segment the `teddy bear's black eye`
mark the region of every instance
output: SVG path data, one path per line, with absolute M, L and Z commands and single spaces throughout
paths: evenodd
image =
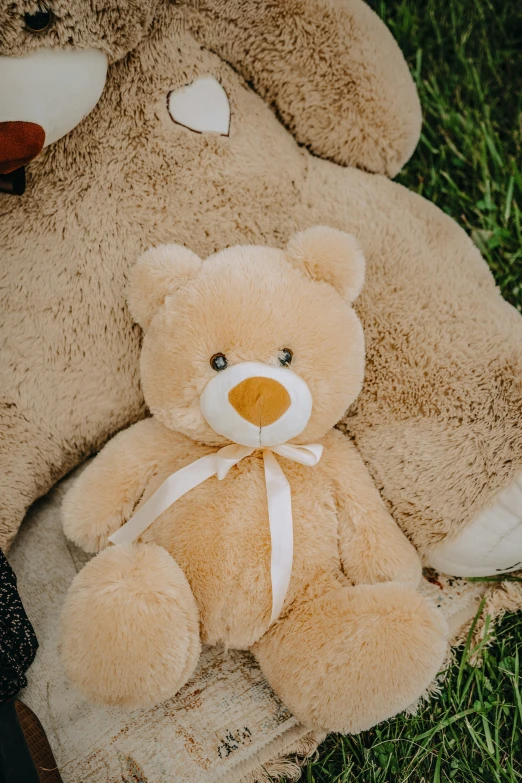
M 25 25 L 27 30 L 33 33 L 44 33 L 50 28 L 54 20 L 54 16 L 51 10 L 42 5 L 38 7 L 37 11 L 33 13 L 26 13 L 24 16 Z
M 293 358 L 293 354 L 290 349 L 284 348 L 279 353 L 279 361 L 282 366 L 289 366 L 291 363 Z
M 225 355 L 221 353 L 216 353 L 218 354 L 213 355 L 210 361 L 211 366 L 214 370 L 218 371 L 222 371 L 226 368 L 228 363 Z

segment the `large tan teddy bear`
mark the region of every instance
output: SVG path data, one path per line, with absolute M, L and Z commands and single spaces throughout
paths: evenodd
M 421 124 L 418 97 L 402 55 L 384 25 L 361 0 L 89 0 L 10 0 L 0 3 L 0 184 L 18 193 L 25 163 L 27 184 L 24 196 L 0 194 L 0 452 L 0 546 L 9 544 L 29 504 L 112 434 L 146 414 L 137 371 L 141 334 L 127 313 L 123 293 L 129 270 L 146 247 L 163 242 L 185 243 L 203 257 L 225 246 L 253 242 L 282 247 L 294 231 L 322 222 L 357 235 L 367 258 L 367 284 L 357 306 L 367 338 L 367 369 L 362 393 L 343 419 L 392 514 L 428 562 L 453 573 L 494 573 L 518 567 L 522 558 L 522 426 L 522 318 L 500 295 L 485 263 L 467 235 L 438 208 L 390 181 L 414 150 Z
M 154 417 L 131 426 L 108 443 L 63 499 L 64 528 L 67 536 L 90 552 L 115 541 L 77 575 L 64 607 L 62 649 L 67 675 L 92 699 L 126 706 L 155 703 L 172 696 L 193 674 L 202 642 L 252 650 L 272 687 L 302 722 L 318 728 L 346 732 L 359 732 L 413 704 L 440 669 L 447 647 L 447 628 L 441 614 L 415 590 L 422 575 L 418 555 L 389 515 L 353 443 L 333 427 L 361 390 L 364 368 L 364 336 L 351 304 L 362 287 L 365 260 L 353 236 L 319 226 L 293 236 L 286 250 L 241 245 L 217 253 L 204 261 L 183 246 L 166 245 L 146 253 L 131 277 L 130 309 L 146 333 L 140 362 L 145 399 Z

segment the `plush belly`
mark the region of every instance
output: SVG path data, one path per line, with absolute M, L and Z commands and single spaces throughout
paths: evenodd
M 234 648 L 248 648 L 268 630 L 272 607 L 271 574 L 271 543 L 262 455 L 256 452 L 231 470 L 225 479 L 210 478 L 189 492 L 168 509 L 148 530 L 144 540 L 154 541 L 167 549 L 180 565 L 189 580 L 200 611 L 202 641 L 211 644 L 221 643 Z M 323 490 L 326 482 L 319 465 L 313 469 L 284 461 L 284 470 L 291 484 L 293 519 L 294 547 L 292 577 L 287 599 L 291 601 L 296 594 L 321 580 L 325 573 L 332 574 L 338 564 L 337 525 L 335 506 Z M 166 476 L 157 476 L 155 481 L 158 485 Z M 149 493 L 157 487 L 151 485 Z
M 430 553 L 429 564 L 440 572 L 458 576 L 487 576 L 522 569 L 522 473 L 512 483 L 498 495 L 494 504 L 489 508 L 481 512 L 464 530 L 456 539 L 446 541 Z
M 270 537 L 264 476 L 254 458 L 250 463 L 233 470 L 225 480 L 219 481 L 214 477 L 192 490 L 167 510 L 152 526 L 148 537 L 166 548 L 176 560 L 187 576 L 199 606 L 202 641 L 211 644 L 223 643 L 233 648 L 248 648 L 267 630 L 271 611 Z
M 200 610 L 202 641 L 211 644 L 224 644 L 229 647 L 246 649 L 259 639 L 268 628 L 271 611 L 270 547 L 267 517 L 259 520 L 259 525 L 255 526 L 240 513 L 231 512 L 222 531 L 200 536 L 198 542 L 193 541 L 184 547 L 180 547 L 177 559 L 189 579 Z

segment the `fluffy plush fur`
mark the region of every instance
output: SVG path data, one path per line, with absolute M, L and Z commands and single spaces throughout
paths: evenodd
M 106 88 L 96 109 L 66 137 L 48 148 L 28 167 L 28 190 L 21 199 L 0 194 L 1 299 L 0 546 L 9 543 L 29 503 L 113 433 L 146 413 L 138 375 L 140 332 L 127 313 L 122 294 L 129 270 L 145 247 L 162 242 L 184 242 L 203 257 L 225 246 L 250 241 L 282 247 L 294 230 L 323 222 L 357 235 L 367 259 L 367 283 L 356 307 L 365 328 L 368 360 L 364 389 L 342 424 L 354 439 L 394 517 L 424 555 L 443 538 L 456 535 L 522 469 L 522 318 L 500 296 L 485 263 L 465 233 L 443 212 L 380 175 L 395 173 L 412 152 L 421 126 L 418 99 L 406 66 L 388 31 L 360 0 L 218 0 L 167 2 L 53 0 L 56 23 L 44 36 L 32 36 L 24 30 L 22 14 L 35 8 L 32 0 L 0 3 L 0 54 L 14 56 L 41 47 L 99 47 L 111 60 Z M 229 136 L 195 133 L 173 122 L 167 110 L 168 93 L 210 74 L 225 88 L 232 109 Z
M 314 399 L 310 421 L 293 443 L 320 442 L 324 447 L 323 457 L 315 468 L 280 459 L 291 486 L 294 533 L 294 556 L 291 582 L 280 619 L 271 627 L 270 538 L 261 449 L 233 468 L 224 480 L 208 479 L 168 508 L 133 547 L 110 547 L 88 564 L 76 579 L 64 609 L 62 650 L 68 676 L 92 699 L 129 706 L 154 702 L 174 694 L 194 671 L 199 645 L 194 598 L 198 608 L 202 642 L 253 650 L 271 684 L 302 722 L 327 730 L 359 732 L 409 706 L 426 688 L 441 666 L 447 646 L 447 629 L 441 615 L 415 589 L 421 576 L 419 558 L 387 511 L 353 444 L 332 427 L 361 390 L 364 346 L 361 326 L 350 303 L 363 278 L 363 257 L 352 237 L 327 228 L 309 230 L 291 240 L 287 253 L 269 248 L 244 246 L 225 250 L 198 264 L 186 250 L 172 245 L 146 255 L 133 275 L 130 295 L 134 311 L 147 325 L 140 364 L 145 398 L 154 416 L 117 435 L 83 473 L 64 500 L 64 527 L 69 539 L 91 551 L 97 551 L 170 474 L 229 441 L 210 428 L 200 409 L 201 393 L 217 374 L 210 361 L 218 351 L 226 355 L 229 367 L 252 361 L 277 366 L 283 345 L 293 352 L 292 371 L 306 381 Z M 321 276 L 320 241 L 325 247 L 325 269 Z

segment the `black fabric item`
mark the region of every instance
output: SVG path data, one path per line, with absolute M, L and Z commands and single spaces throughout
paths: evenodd
M 10 701 L 0 705 L 0 766 L 1 774 L 6 783 L 40 783 L 40 778 L 27 745 L 25 737 L 17 717 L 15 706 L 15 701 Z
M 34 659 L 38 645 L 35 633 L 25 611 L 17 589 L 16 577 L 5 557 L 0 549 L 0 704 L 5 703 L 27 685 L 25 673 Z
M 0 783 L 63 783 L 51 748 L 42 725 L 37 717 L 28 706 L 17 698 L 0 705 Z

